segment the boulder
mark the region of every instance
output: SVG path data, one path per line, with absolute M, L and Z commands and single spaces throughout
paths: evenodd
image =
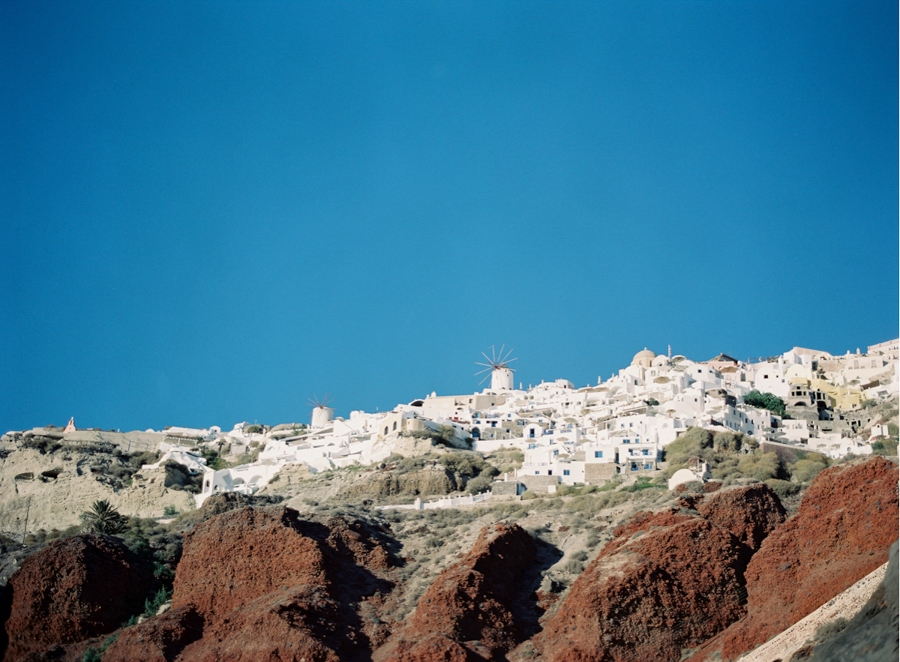
M 483 528 L 471 551 L 461 560 L 442 571 L 421 598 L 408 627 L 395 639 L 378 652 L 374 659 L 425 662 L 432 660 L 498 659 L 524 638 L 523 608 L 527 608 L 528 595 L 533 592 L 526 580 L 528 572 L 536 563 L 537 547 L 529 534 L 516 524 L 498 524 Z
M 778 496 L 765 483 L 758 483 L 746 487 L 716 491 L 699 502 L 696 507 L 697 511 L 708 520 L 732 532 L 742 542 L 755 551 L 770 533 L 786 519 L 786 512 Z
M 105 662 L 122 662 L 135 659 L 216 661 L 299 660 L 333 662 L 367 655 L 370 643 L 358 611 L 359 605 L 380 592 L 390 592 L 390 583 L 374 574 L 394 564 L 393 553 L 382 544 L 382 533 L 362 522 L 336 517 L 324 522 L 301 519 L 295 510 L 280 506 L 263 508 L 247 507 L 218 514 L 201 523 L 186 535 L 182 559 L 176 572 L 171 610 L 125 631 L 104 653 Z M 234 499 L 224 499 L 214 508 L 227 508 Z
M 745 614 L 743 602 L 744 571 L 753 552 L 730 531 L 687 510 L 640 513 L 614 531 L 614 537 L 576 580 L 554 615 L 546 621 L 543 632 L 534 638 L 534 645 L 546 661 L 644 662 L 648 660 L 680 660 L 682 649 L 697 646 Z
M 54 645 L 72 643 L 114 631 L 132 616 L 141 612 L 146 598 L 153 588 L 152 569 L 135 560 L 120 540 L 104 535 L 82 534 L 58 540 L 26 559 L 10 579 L 9 585 L 12 595 L 10 615 L 6 623 L 8 647 L 5 659 L 9 662 L 26 659 L 30 654 L 47 649 Z

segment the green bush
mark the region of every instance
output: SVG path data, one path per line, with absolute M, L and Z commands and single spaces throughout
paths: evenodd
M 816 453 L 809 453 L 804 457 L 787 466 L 788 470 L 793 478 L 802 483 L 810 483 L 820 472 L 828 467 L 830 463 L 826 456 Z
M 144 616 L 151 617 L 155 615 L 161 606 L 170 600 L 172 595 L 172 589 L 170 588 L 163 587 L 151 598 L 145 599 L 144 612 Z
M 82 662 L 101 662 L 103 655 L 110 646 L 114 643 L 118 636 L 118 632 L 106 639 L 100 647 L 96 649 L 90 646 L 85 652 L 81 658 Z
M 896 456 L 898 453 L 898 439 L 883 439 L 873 442 L 871 446 L 874 454 L 884 456 Z
M 455 452 L 442 455 L 437 460 L 442 464 L 450 471 L 457 473 L 463 476 L 477 476 L 481 475 L 490 477 L 498 474 L 499 472 L 495 467 L 485 461 L 483 457 L 479 454 L 474 452 Z
M 662 485 L 654 483 L 648 478 L 644 476 L 640 476 L 634 484 L 621 488 L 621 491 L 626 492 L 635 492 L 650 488 L 659 488 L 666 489 L 666 487 Z
M 729 452 L 733 453 L 744 452 L 751 452 L 757 449 L 759 444 L 753 437 L 747 436 L 739 432 L 717 432 L 713 438 L 713 448 L 720 452 Z
M 163 510 L 163 517 L 174 517 L 178 515 L 178 510 L 172 505 L 166 505 Z
M 675 465 L 684 465 L 693 457 L 704 457 L 704 450 L 713 448 L 713 435 L 707 430 L 697 427 L 691 427 L 673 442 L 667 445 L 664 450 L 664 458 L 672 468 Z
M 802 486 L 797 483 L 793 483 L 789 481 L 777 479 L 769 479 L 764 481 L 767 486 L 771 488 L 782 500 L 798 493 L 802 490 Z
M 762 481 L 779 478 L 783 472 L 780 457 L 774 453 L 761 453 L 758 451 L 750 455 L 746 455 L 741 457 L 738 463 L 738 470 L 745 476 L 749 477 Z
M 744 398 L 744 403 L 752 406 L 758 408 L 766 409 L 781 417 L 785 416 L 785 404 L 783 400 L 771 393 L 762 393 L 754 389 L 747 394 Z
M 490 490 L 493 483 L 493 481 L 491 477 L 484 475 L 480 475 L 470 479 L 466 485 L 466 491 L 470 494 L 475 494 Z

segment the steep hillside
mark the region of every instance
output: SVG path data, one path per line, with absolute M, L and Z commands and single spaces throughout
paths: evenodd
M 139 574 L 118 577 L 109 568 L 132 567 L 132 551 L 114 538 L 76 536 L 55 542 L 30 557 L 12 577 L 7 659 L 15 662 L 52 649 L 52 659 L 76 661 L 104 650 L 102 660 L 510 660 L 679 660 L 693 648 L 695 659 L 734 658 L 818 607 L 887 559 L 887 549 L 897 539 L 897 465 L 879 458 L 824 470 L 805 494 L 796 515 L 786 520 L 778 496 L 762 483 L 678 496 L 656 489 L 561 496 L 460 511 L 379 512 L 328 506 L 307 506 L 307 512 L 234 495 L 218 497 L 172 524 L 185 530 L 183 552 L 176 567 L 170 609 L 136 624 L 119 627 L 142 610 L 136 599 L 153 592 Z M 886 636 L 882 627 L 868 637 Z

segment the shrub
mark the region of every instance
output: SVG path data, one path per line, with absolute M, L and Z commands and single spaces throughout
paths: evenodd
M 746 455 L 741 457 L 738 463 L 738 470 L 744 475 L 762 481 L 779 478 L 783 471 L 780 458 L 774 453 L 759 453 L 758 451 L 751 455 Z
M 744 403 L 752 406 L 758 408 L 766 409 L 779 416 L 783 417 L 785 414 L 785 404 L 783 400 L 771 393 L 762 393 L 754 389 L 747 394 L 744 398 Z
M 114 643 L 118 636 L 118 632 L 106 639 L 100 647 L 96 649 L 90 646 L 85 652 L 81 658 L 82 662 L 101 662 L 103 655 L 108 648 Z
M 169 601 L 171 599 L 172 589 L 163 587 L 151 598 L 145 599 L 144 616 L 149 617 L 154 616 L 162 605 Z
M 466 491 L 470 494 L 475 494 L 483 492 L 491 488 L 493 481 L 491 477 L 483 475 L 480 475 L 469 480 L 466 486 Z
M 717 432 L 713 438 L 713 446 L 715 450 L 722 452 L 730 452 L 734 453 L 743 452 L 751 452 L 758 448 L 758 442 L 752 437 L 746 436 L 742 433 L 738 432 Z
M 781 499 L 784 499 L 800 492 L 802 488 L 800 484 L 778 479 L 770 479 L 764 481 L 766 485 L 772 489 Z
M 690 458 L 698 456 L 703 457 L 703 450 L 713 448 L 713 435 L 707 430 L 697 427 L 690 427 L 686 432 L 664 448 L 664 457 L 670 466 L 686 464 Z
M 621 491 L 626 492 L 635 492 L 650 488 L 658 488 L 667 489 L 665 486 L 651 482 L 650 479 L 644 476 L 640 476 L 634 484 L 621 488 Z
M 531 490 L 529 489 L 530 490 L 525 490 L 521 495 L 521 500 L 530 500 L 535 499 L 537 495 Z
M 438 461 L 445 466 L 448 470 L 464 476 L 476 476 L 480 475 L 491 476 L 497 475 L 500 472 L 494 467 L 486 462 L 480 454 L 472 452 L 457 452 L 453 453 L 448 453 L 439 457 Z
M 871 444 L 872 449 L 874 454 L 885 456 L 896 456 L 898 453 L 898 439 L 881 439 L 883 440 L 876 441 Z
M 163 510 L 163 517 L 174 517 L 178 515 L 178 510 L 172 505 L 166 505 Z
M 823 455 L 816 453 L 809 453 L 804 457 L 799 459 L 788 467 L 789 472 L 793 478 L 802 483 L 809 483 L 823 470 L 829 466 L 829 459 Z
M 838 618 L 824 623 L 817 628 L 813 638 L 815 642 L 822 642 L 844 631 L 848 623 L 847 619 L 843 617 Z

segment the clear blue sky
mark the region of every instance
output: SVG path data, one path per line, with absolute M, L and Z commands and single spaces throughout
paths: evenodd
M 798 344 L 839 353 L 898 336 L 898 7 L 896 2 L 480 2 L 69 2 L 6 0 L 0 11 L 0 431 L 48 424 L 127 429 L 309 421 L 308 397 L 331 392 L 338 415 L 388 408 L 424 395 L 473 392 L 479 352 L 503 343 L 514 348 L 517 383 L 566 378 L 582 386 L 623 367 L 644 346 L 704 360 L 723 351 L 740 358 L 778 354 Z

